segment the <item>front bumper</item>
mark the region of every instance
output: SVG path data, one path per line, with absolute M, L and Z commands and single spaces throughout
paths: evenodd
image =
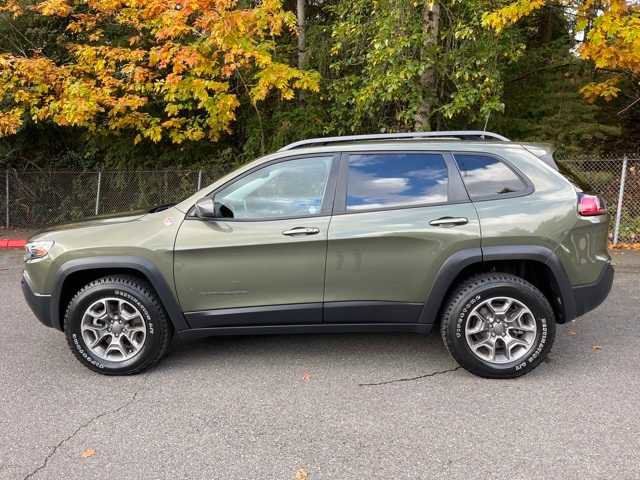
M 23 294 L 27 303 L 39 321 L 47 327 L 52 327 L 50 313 L 51 295 L 44 295 L 35 293 L 29 281 L 27 274 L 25 273 L 22 278 L 21 283 Z
M 573 287 L 573 294 L 575 299 L 576 313 L 576 317 L 580 316 L 598 307 L 607 297 L 612 287 L 614 275 L 614 269 L 611 264 L 607 264 L 595 282 L 590 284 Z

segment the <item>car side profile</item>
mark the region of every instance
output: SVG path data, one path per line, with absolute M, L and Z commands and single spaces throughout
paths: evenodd
M 585 192 L 558 170 L 547 147 L 517 143 L 491 132 L 455 131 L 337 137 L 303 140 L 244 166 L 177 204 L 119 216 L 99 217 L 50 229 L 36 235 L 27 244 L 22 289 L 31 308 L 41 323 L 64 332 L 72 352 L 87 367 L 99 373 L 117 375 L 138 373 L 158 362 L 167 351 L 172 337 L 189 338 L 213 335 L 342 332 L 413 332 L 425 334 L 437 326 L 450 353 L 466 370 L 487 378 L 511 378 L 527 373 L 539 365 L 552 347 L 557 323 L 566 323 L 598 306 L 609 294 L 614 274 L 607 248 L 608 215 L 602 198 Z

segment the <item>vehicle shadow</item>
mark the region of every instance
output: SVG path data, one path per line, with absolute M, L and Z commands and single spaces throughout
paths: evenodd
M 433 332 L 428 335 L 405 333 L 362 333 L 233 336 L 212 337 L 196 340 L 178 340 L 172 345 L 169 356 L 160 364 L 168 368 L 180 368 L 189 365 L 196 366 L 201 363 L 209 363 L 213 361 L 263 363 L 271 365 L 278 364 L 330 364 L 338 361 L 345 364 L 366 363 L 371 365 L 398 364 L 409 366 L 413 364 L 424 366 L 431 363 L 435 366 L 450 365 L 453 361 L 443 345 L 439 334 Z

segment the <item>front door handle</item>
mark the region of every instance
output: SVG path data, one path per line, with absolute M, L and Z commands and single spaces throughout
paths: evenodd
M 308 235 L 312 235 L 320 233 L 320 229 L 315 227 L 295 227 L 285 231 L 281 233 L 284 235 L 289 236 Z
M 444 217 L 433 220 L 428 223 L 433 226 L 449 226 L 464 225 L 468 223 L 468 219 L 464 217 Z

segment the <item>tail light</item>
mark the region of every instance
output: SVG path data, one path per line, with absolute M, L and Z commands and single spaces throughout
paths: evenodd
M 587 194 L 583 193 L 578 193 L 578 213 L 582 216 L 592 216 L 603 215 L 607 213 L 606 205 L 604 200 L 601 196 Z

